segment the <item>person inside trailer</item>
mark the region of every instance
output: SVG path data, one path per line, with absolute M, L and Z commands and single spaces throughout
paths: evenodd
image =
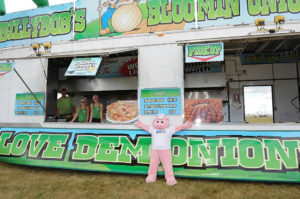
M 57 118 L 61 118 L 67 120 L 65 121 L 69 121 L 73 118 L 73 114 L 75 113 L 75 107 L 74 102 L 72 98 L 67 96 L 67 90 L 66 88 L 62 88 L 61 91 L 62 96 L 57 101 L 57 109 L 56 114 Z
M 93 103 L 90 104 L 90 123 L 94 122 L 98 122 L 99 123 L 103 122 L 103 104 L 101 104 L 99 103 L 99 99 L 98 95 L 94 95 L 93 98 Z
M 76 121 L 81 122 L 89 122 L 89 118 L 90 110 L 88 105 L 87 104 L 87 99 L 85 97 L 80 100 L 80 105 L 77 107 L 76 112 L 72 120 L 70 121 L 72 122 Z M 78 117 L 78 121 L 77 119 Z

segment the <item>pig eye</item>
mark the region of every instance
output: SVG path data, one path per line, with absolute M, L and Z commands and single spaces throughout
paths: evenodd
M 164 123 L 162 120 L 161 123 Z
M 156 122 L 159 123 L 159 121 Z

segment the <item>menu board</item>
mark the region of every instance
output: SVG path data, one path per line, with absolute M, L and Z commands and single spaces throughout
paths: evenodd
M 5 63 L 0 63 L 0 77 L 3 76 L 7 76 L 11 75 L 13 70 L 14 70 L 14 62 L 3 62 Z
M 40 104 L 44 105 L 44 93 L 34 93 L 35 97 L 30 93 L 17 93 L 16 96 L 15 111 L 15 115 L 43 115 L 43 109 Z M 39 101 L 39 102 L 35 99 L 37 98 Z
M 101 57 L 92 57 L 88 58 L 74 58 L 66 71 L 64 76 L 95 76 L 97 72 L 102 59 Z
M 173 115 L 180 115 L 181 113 L 181 106 L 180 89 L 178 88 L 167 88 L 165 89 L 142 89 L 141 92 L 140 114 L 143 115 L 154 115 L 158 114 Z

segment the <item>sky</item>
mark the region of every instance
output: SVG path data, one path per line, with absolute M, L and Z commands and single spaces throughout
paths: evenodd
M 33 2 L 32 0 L 5 0 L 6 12 L 7 13 L 16 12 L 25 10 L 32 9 L 36 8 L 36 6 Z M 75 1 L 73 0 L 48 0 L 50 6 L 54 5 L 67 3 Z
M 272 101 L 272 90 L 271 92 L 272 87 L 270 86 L 250 86 L 248 87 L 244 87 L 245 107 L 245 114 L 254 114 L 260 112 L 258 113 L 265 114 L 272 114 L 273 110 Z

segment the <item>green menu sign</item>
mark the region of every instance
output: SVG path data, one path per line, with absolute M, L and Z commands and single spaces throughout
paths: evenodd
M 143 115 L 153 115 L 157 114 L 176 115 L 180 115 L 181 113 L 181 106 L 180 89 L 178 88 L 168 88 L 164 89 L 142 89 L 141 91 L 140 110 L 140 114 Z

